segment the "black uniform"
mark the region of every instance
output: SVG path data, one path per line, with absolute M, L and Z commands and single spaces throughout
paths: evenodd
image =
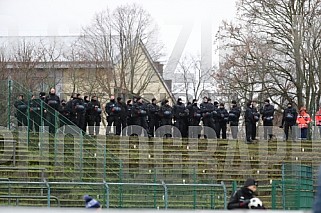
M 275 112 L 274 106 L 270 104 L 266 104 L 265 106 L 261 108 L 261 113 L 263 122 L 264 130 L 264 139 L 267 140 L 267 136 L 269 136 L 269 140 L 271 140 L 273 135 L 273 128 L 274 110 Z
M 214 122 L 213 112 L 215 111 L 215 108 L 213 104 L 207 102 L 203 102 L 202 104 L 201 102 L 200 109 L 202 114 L 203 126 L 206 126 L 212 128 L 215 132 L 216 130 Z M 205 135 L 204 137 L 206 137 Z
M 30 131 L 34 130 L 33 129 L 32 127 L 34 126 L 34 128 L 35 132 L 39 132 L 39 131 L 41 124 L 41 99 L 31 99 L 29 103 L 30 105 L 30 118 L 31 122 L 30 127 Z
M 18 126 L 26 126 L 28 125 L 27 120 L 27 114 L 28 106 L 26 102 L 25 102 L 24 99 L 20 100 L 15 101 L 14 105 L 16 109 L 15 117 L 17 118 L 18 122 Z
M 74 98 L 72 102 L 74 114 L 76 115 L 76 124 L 84 133 L 86 132 L 85 125 L 85 119 L 86 107 L 84 103 L 83 99 L 79 98 Z
M 130 136 L 132 133 L 132 125 L 135 125 L 134 110 L 133 104 L 132 104 L 128 102 L 126 105 L 127 113 L 126 111 L 127 121 L 126 119 L 127 123 L 127 136 Z M 124 132 L 123 134 L 125 134 Z
M 287 108 L 286 108 L 283 113 L 282 124 L 283 129 L 284 127 L 285 139 L 288 140 L 289 136 L 289 130 L 291 130 L 293 138 L 295 138 L 294 135 L 295 132 L 292 127 L 296 125 L 296 121 L 298 114 L 296 110 L 296 109 L 291 106 Z
M 228 123 L 229 115 L 227 111 L 224 107 L 219 107 L 217 110 L 218 120 L 216 127 L 217 125 L 217 129 L 216 131 L 218 140 L 220 138 L 220 134 L 222 131 L 222 139 L 226 139 L 227 123 Z
M 175 127 L 178 128 L 183 138 L 187 138 L 188 136 L 188 119 L 189 111 L 182 102 L 178 101 L 178 103 L 173 107 L 173 111 L 175 123 Z
M 160 108 L 156 103 L 151 103 L 150 105 L 149 103 L 147 107 L 148 111 L 148 119 L 149 131 L 149 135 L 150 137 L 154 137 L 155 130 L 157 130 L 159 128 L 160 124 L 159 112 Z
M 128 111 L 127 106 L 124 102 L 120 101 L 117 101 L 118 104 L 121 108 L 120 118 L 121 132 L 125 127 L 126 129 L 127 123 L 127 113 Z
M 248 205 L 250 201 L 250 199 L 254 198 L 254 194 L 251 190 L 246 187 L 242 187 L 242 188 L 235 192 L 231 197 L 229 202 L 227 206 L 227 209 L 231 210 L 232 209 L 249 209 Z
M 47 105 L 46 109 L 47 111 L 47 120 L 49 127 L 49 132 L 51 133 L 55 133 L 56 131 L 56 127 L 58 127 L 58 120 L 56 119 L 56 115 L 58 118 L 58 112 L 60 105 L 60 98 L 55 94 L 49 93 L 49 95 L 45 97 L 45 102 Z
M 194 102 L 194 103 L 187 106 L 187 107 L 189 111 L 189 121 L 188 119 L 189 126 L 199 126 L 200 121 L 202 116 L 200 108 L 197 106 L 197 102 Z M 197 130 L 195 129 L 192 130 L 197 132 L 189 132 L 189 136 L 193 138 L 200 138 L 201 134 L 200 133 L 201 129 Z
M 161 126 L 166 126 L 164 125 L 171 126 L 172 124 L 173 112 L 173 108 L 169 105 L 164 102 L 162 102 L 162 104 L 160 108 L 160 113 L 159 113 L 161 120 Z M 164 130 L 167 132 L 161 133 L 161 136 L 171 137 L 172 136 L 171 131 L 171 129 L 167 129 L 169 130 Z
M 73 108 L 73 98 L 67 102 L 66 105 L 66 109 L 69 113 L 68 117 L 70 121 L 71 125 L 76 125 L 77 121 L 76 116 L 76 114 Z
M 116 126 L 116 135 L 120 135 L 121 133 L 120 112 L 121 114 L 122 109 L 120 105 L 114 100 L 109 100 L 111 101 L 107 103 L 106 106 L 105 110 L 107 114 L 107 119 L 108 127 L 107 125 L 106 135 L 110 134 L 110 129 L 112 125 Z
M 67 106 L 67 103 L 62 101 L 60 107 L 59 111 L 60 113 L 59 117 L 60 119 L 60 123 L 59 121 L 60 127 L 67 125 L 72 125 L 71 121 L 70 120 L 70 111 Z
M 83 128 L 86 133 L 87 127 L 88 126 L 89 128 L 90 124 L 90 120 L 89 116 L 93 106 L 92 106 L 91 102 L 88 98 L 88 96 L 85 96 L 83 102 L 83 103 L 85 107 L 85 113 L 84 126 Z
M 233 105 L 229 112 L 229 121 L 231 129 L 232 137 L 233 139 L 237 139 L 238 131 L 239 120 L 241 112 L 241 110 L 237 105 Z
M 248 142 L 252 142 L 252 140 L 255 140 L 256 132 L 256 123 L 259 119 L 259 115 L 256 110 L 252 105 L 248 105 L 246 109 L 244 118 L 245 118 L 246 136 L 246 141 Z
M 100 126 L 101 120 L 101 114 L 102 110 L 101 109 L 100 102 L 97 100 L 92 99 L 90 103 L 91 105 L 90 111 L 87 113 L 89 113 L 88 117 L 89 133 L 90 135 L 94 135 L 94 131 L 95 131 L 95 135 L 99 135 Z
M 135 124 L 141 127 L 146 130 L 147 134 L 148 134 L 149 129 L 148 131 L 147 114 L 147 105 L 143 103 L 138 102 L 134 104 L 134 117 L 136 117 L 135 122 Z

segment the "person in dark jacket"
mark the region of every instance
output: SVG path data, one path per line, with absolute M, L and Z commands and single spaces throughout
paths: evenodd
M 84 133 L 86 132 L 85 125 L 85 121 L 86 107 L 82 98 L 81 94 L 78 93 L 76 96 L 76 99 L 73 99 L 72 106 L 73 104 L 73 110 L 76 116 L 76 124 L 83 132 Z
M 287 104 L 287 108 L 284 110 L 282 119 L 282 123 L 280 127 L 283 128 L 284 128 L 285 138 L 286 142 L 288 140 L 289 136 L 289 132 L 291 132 L 292 138 L 293 140 L 295 137 L 295 132 L 293 128 L 296 124 L 296 119 L 298 115 L 297 110 L 293 107 L 292 102 L 290 102 Z
M 57 118 L 59 114 L 58 115 L 58 111 L 60 106 L 60 99 L 56 94 L 56 90 L 53 88 L 51 88 L 48 96 L 46 96 L 45 101 L 46 105 L 47 104 L 46 108 L 47 112 L 47 119 L 49 127 L 49 131 L 52 135 L 53 134 L 56 132 L 56 128 L 58 127 L 58 122 Z
M 224 106 L 224 103 L 220 103 L 218 110 L 217 109 L 218 114 L 217 131 L 216 130 L 218 140 L 220 137 L 221 131 L 222 133 L 222 139 L 226 139 L 227 138 L 226 134 L 227 128 L 227 126 L 229 115 L 227 111 Z
M 117 102 L 120 107 L 121 107 L 120 120 L 120 126 L 121 130 L 119 131 L 123 132 L 121 131 L 126 128 L 127 124 L 127 106 L 123 101 L 121 97 L 117 97 Z
M 189 105 L 187 107 L 189 111 L 189 126 L 199 126 L 202 114 L 200 108 L 199 108 L 197 103 L 197 99 L 193 99 L 192 103 Z M 201 132 L 199 130 L 193 129 L 193 130 L 197 132 L 189 132 L 189 135 L 193 138 L 200 138 L 201 136 Z
M 61 104 L 59 110 L 60 113 L 59 116 L 60 123 L 59 121 L 60 127 L 62 127 L 66 125 L 71 125 L 71 123 L 69 119 L 70 112 L 67 107 L 67 102 L 65 100 L 61 100 Z
M 89 117 L 92 107 L 91 100 L 90 102 L 89 96 L 84 96 L 83 103 L 83 104 L 85 108 L 85 113 L 84 126 L 83 128 L 86 133 L 87 127 L 91 126 L 90 125 Z
M 155 131 L 159 128 L 160 124 L 159 113 L 160 108 L 157 104 L 157 102 L 156 98 L 153 98 L 151 103 L 147 105 L 148 113 L 148 117 L 149 133 L 149 137 L 154 137 L 154 135 Z
M 95 199 L 94 199 L 90 196 L 88 195 L 86 195 L 83 197 L 85 201 L 85 208 L 101 208 L 101 206 L 99 202 Z
M 16 111 L 15 115 L 18 121 L 18 126 L 26 126 L 28 125 L 27 118 L 27 114 L 28 106 L 25 100 L 24 101 L 24 97 L 21 93 L 21 95 L 19 95 L 17 100 L 15 101 L 14 105 L 16 109 Z
M 275 112 L 274 106 L 270 104 L 270 100 L 268 99 L 267 98 L 264 102 L 264 106 L 261 108 L 260 112 L 262 116 L 264 131 L 264 140 L 269 140 L 269 142 L 272 138 L 273 134 L 273 128 L 274 110 Z M 268 138 L 269 136 L 269 139 Z
M 40 129 L 41 123 L 41 99 L 35 97 L 37 96 L 33 95 L 32 95 L 31 99 L 29 102 L 30 109 L 29 107 L 30 113 L 30 131 L 33 131 L 33 126 L 36 133 L 38 133 Z
M 234 193 L 231 197 L 229 202 L 227 206 L 227 209 L 231 210 L 234 209 L 249 209 L 248 203 L 249 204 L 251 199 L 255 197 L 255 193 L 257 189 L 258 183 L 254 179 L 250 178 L 248 178 L 245 182 L 243 187 Z M 264 207 L 260 207 L 263 208 L 264 210 Z
M 111 130 L 111 126 L 116 126 L 116 135 L 120 135 L 121 134 L 121 130 L 120 115 L 122 109 L 116 101 L 114 96 L 110 96 L 110 101 L 106 104 L 105 109 L 106 114 L 107 113 L 107 123 L 106 135 L 109 135 Z
M 147 114 L 147 105 L 144 103 L 142 98 L 141 97 L 137 97 L 137 101 L 134 105 L 134 113 L 136 118 L 136 125 L 137 125 L 141 127 L 146 130 L 147 134 L 148 134 L 149 129 L 148 131 Z
M 127 136 L 130 136 L 132 133 L 132 125 L 135 125 L 135 120 L 133 116 L 134 109 L 133 106 L 133 100 L 129 99 L 129 101 L 128 99 L 126 104 L 127 112 L 126 114 L 127 118 L 127 133 L 124 132 L 123 134 L 127 134 Z
M 74 112 L 73 105 L 73 100 L 77 98 L 77 95 L 76 94 L 72 94 L 69 101 L 66 104 L 66 108 L 68 112 L 69 110 L 69 118 L 71 125 L 76 125 L 77 121 L 76 117 L 76 113 Z
M 161 103 L 160 111 L 161 125 L 162 126 L 172 126 L 173 110 L 173 108 L 169 105 L 169 101 L 167 100 L 163 100 Z M 168 129 L 168 132 L 166 129 L 166 133 L 165 133 L 160 136 L 171 137 L 173 136 L 171 135 L 173 134 L 167 133 L 172 131 Z
M 251 143 L 253 142 L 252 138 L 253 132 L 252 134 L 253 129 L 253 125 L 254 127 L 256 123 L 254 119 L 253 110 L 253 105 L 251 101 L 247 103 L 247 107 L 246 108 L 244 117 L 245 121 L 246 135 L 246 141 L 247 143 Z
M 202 115 L 203 126 L 206 126 L 213 129 L 215 132 L 216 130 L 214 123 L 213 117 L 213 113 L 215 110 L 214 105 L 208 102 L 208 98 L 204 96 L 203 101 L 200 105 L 200 108 Z M 205 138 L 208 138 L 206 137 L 208 136 L 204 135 Z
M 92 135 L 99 135 L 100 126 L 101 120 L 101 114 L 102 110 L 101 109 L 100 103 L 98 100 L 97 96 L 92 96 L 90 103 L 91 105 L 91 110 L 90 108 L 88 119 L 89 117 L 89 134 Z
M 187 127 L 189 111 L 188 110 L 183 103 L 181 98 L 178 98 L 177 102 L 178 103 L 173 106 L 173 112 L 174 116 L 175 126 L 180 132 L 182 137 L 185 138 L 189 137 L 188 136 L 188 125 Z
M 229 113 L 229 120 L 231 131 L 232 137 L 233 139 L 237 139 L 238 131 L 239 120 L 241 112 L 241 110 L 239 106 L 238 108 L 236 101 L 234 100 L 230 103 L 232 103 Z
M 254 123 L 254 125 L 252 127 L 252 140 L 254 141 L 258 140 L 256 139 L 257 131 L 257 124 L 260 119 L 260 114 L 257 109 L 257 102 L 255 101 L 253 101 L 251 102 L 252 106 L 252 112 Z

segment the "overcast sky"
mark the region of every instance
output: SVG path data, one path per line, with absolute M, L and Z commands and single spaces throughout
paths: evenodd
M 119 5 L 134 2 L 142 5 L 151 15 L 155 20 L 158 25 L 160 33 L 160 40 L 165 44 L 165 52 L 168 59 L 176 43 L 183 24 L 191 26 L 192 32 L 188 38 L 186 46 L 184 46 L 184 52 L 195 55 L 200 54 L 201 44 L 201 31 L 205 34 L 211 34 L 213 39 L 220 23 L 224 20 L 231 20 L 235 15 L 235 4 L 236 0 L 0 0 L 0 36 L 19 36 L 30 35 L 34 36 L 55 35 L 62 36 L 79 34 L 81 27 L 87 25 L 91 20 L 96 12 L 102 11 L 107 7 L 114 8 Z

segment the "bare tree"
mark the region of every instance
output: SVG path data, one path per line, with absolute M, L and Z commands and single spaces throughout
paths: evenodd
M 100 13 L 96 14 L 94 21 L 91 25 L 83 29 L 83 34 L 80 38 L 79 44 L 82 51 L 82 56 L 87 59 L 96 63 L 98 73 L 102 77 L 96 81 L 108 94 L 112 94 L 115 87 L 123 93 L 135 94 L 139 95 L 143 94 L 147 86 L 156 74 L 151 67 L 150 61 L 156 58 L 160 55 L 160 51 L 155 49 L 158 45 L 151 45 L 155 41 L 151 39 L 156 31 L 150 16 L 143 8 L 134 4 L 117 7 L 113 12 L 108 9 Z M 153 51 L 147 51 L 146 47 L 153 47 Z M 145 55 L 149 53 L 155 53 L 155 55 Z M 145 59 L 150 56 L 149 60 Z
M 24 39 L 20 39 L 13 43 L 9 43 L 10 48 L 9 53 L 11 59 L 10 66 L 7 67 L 8 71 L 10 74 L 11 79 L 18 81 L 23 86 L 31 91 L 35 90 L 38 84 L 42 82 L 42 78 L 41 73 L 38 68 L 39 63 L 41 60 L 42 54 L 39 47 L 35 41 Z
M 316 104 L 320 99 L 320 57 L 320 34 L 321 30 L 320 19 L 321 0 L 299 0 L 295 1 L 281 0 L 268 1 L 240 0 L 238 6 L 239 18 L 241 21 L 238 25 L 224 22 L 219 35 L 219 41 L 221 42 L 220 51 L 227 54 L 221 54 L 220 66 L 220 70 L 216 77 L 220 80 L 220 85 L 226 89 L 237 91 L 240 96 L 245 99 L 250 99 L 257 94 L 256 97 L 269 97 L 277 104 L 282 105 L 284 101 L 296 100 L 299 107 L 305 105 L 309 110 L 313 110 Z
M 201 70 L 201 60 L 199 56 L 195 56 L 189 55 L 191 56 L 185 56 L 180 60 L 179 65 L 177 70 L 178 74 L 176 77 L 181 79 L 176 79 L 176 82 L 182 82 L 175 92 L 176 93 L 184 93 L 187 101 L 193 101 L 189 99 L 191 97 L 194 99 L 198 99 L 211 87 L 213 87 L 213 84 L 208 83 L 208 79 L 212 77 L 214 72 L 214 67 L 208 70 Z

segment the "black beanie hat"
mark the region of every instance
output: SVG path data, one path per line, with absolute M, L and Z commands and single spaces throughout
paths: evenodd
M 258 182 L 256 181 L 252 178 L 248 178 L 245 182 L 244 185 L 244 187 L 253 186 L 253 185 L 258 186 Z
M 40 92 L 39 95 L 39 97 L 42 97 L 46 95 L 46 93 L 44 92 Z

